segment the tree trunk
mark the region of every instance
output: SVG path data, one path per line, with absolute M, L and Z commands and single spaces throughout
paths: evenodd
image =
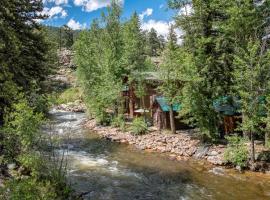
M 250 133 L 251 147 L 250 152 L 251 150 L 250 154 L 251 152 L 251 159 L 252 163 L 255 163 L 255 148 L 254 139 L 254 135 L 251 131 Z
M 270 140 L 269 142 L 270 138 L 270 133 L 267 131 L 265 134 L 265 147 L 269 147 L 269 144 Z
M 145 100 L 143 96 L 141 99 L 142 103 L 143 113 L 144 120 L 146 123 L 146 115 L 145 108 L 146 110 L 145 105 Z
M 172 134 L 176 134 L 175 122 L 173 110 L 173 105 L 170 105 L 170 111 L 169 109 L 170 118 L 170 122 L 171 130 Z
M 250 136 L 250 132 L 246 131 L 243 131 L 243 137 L 247 139 L 251 139 Z M 245 119 L 245 115 L 243 114 L 242 114 L 242 121 L 243 123 Z
M 134 118 L 134 103 L 135 105 L 134 98 L 135 98 L 134 95 L 133 87 L 131 86 L 129 93 L 130 93 L 129 96 L 129 110 L 130 118 Z

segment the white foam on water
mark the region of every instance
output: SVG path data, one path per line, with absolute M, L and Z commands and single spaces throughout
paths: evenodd
M 101 157 L 101 156 L 96 157 L 84 151 L 69 151 L 59 150 L 58 153 L 59 155 L 63 155 L 63 152 L 65 152 L 64 155 L 67 156 L 68 161 L 69 159 L 69 164 L 71 169 L 69 169 L 69 173 L 76 175 L 78 171 L 82 170 L 83 171 L 87 173 L 91 173 L 93 171 L 98 171 L 104 173 L 108 173 L 112 175 L 113 176 L 134 177 L 140 179 L 142 178 L 137 173 L 128 171 L 124 168 L 118 166 L 118 161 L 109 161 L 106 157 L 106 156 Z

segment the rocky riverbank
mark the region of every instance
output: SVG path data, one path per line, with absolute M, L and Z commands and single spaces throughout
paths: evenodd
M 71 102 L 64 104 L 57 105 L 53 107 L 53 109 L 65 111 L 72 112 L 84 112 L 86 111 L 86 107 L 84 103 L 80 100 L 76 100 L 75 102 Z
M 187 160 L 191 158 L 207 160 L 210 163 L 214 165 L 225 165 L 226 163 L 223 156 L 226 146 L 222 145 L 208 145 L 202 144 L 199 140 L 194 138 L 192 130 L 181 131 L 175 135 L 162 133 L 154 129 L 150 129 L 149 133 L 145 135 L 134 135 L 129 132 L 123 132 L 118 128 L 99 126 L 97 125 L 95 120 L 90 120 L 85 123 L 85 127 L 90 129 L 94 131 L 104 138 L 114 142 L 123 143 L 133 145 L 137 148 L 141 150 L 152 151 L 156 152 L 165 153 L 173 160 Z

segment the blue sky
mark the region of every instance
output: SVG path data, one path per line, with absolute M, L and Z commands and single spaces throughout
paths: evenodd
M 92 20 L 99 17 L 102 11 L 106 11 L 106 7 L 110 5 L 111 0 L 43 0 L 44 5 L 44 9 L 42 13 L 49 15 L 49 19 L 41 23 L 53 26 L 60 26 L 66 24 L 73 29 L 77 29 L 88 28 Z M 147 30 L 153 27 L 157 30 L 159 34 L 166 36 L 168 32 L 168 27 L 170 23 L 173 23 L 173 16 L 175 15 L 174 11 L 167 9 L 167 0 L 120 0 L 123 5 L 123 14 L 122 19 L 125 20 L 129 18 L 135 11 L 140 14 L 142 26 L 142 29 Z

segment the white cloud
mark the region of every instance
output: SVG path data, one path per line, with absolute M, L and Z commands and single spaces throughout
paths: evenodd
M 152 29 L 150 28 L 154 28 L 157 32 L 159 35 L 163 35 L 166 39 L 169 33 L 169 30 L 170 26 L 175 24 L 175 22 L 173 21 L 168 22 L 164 21 L 157 21 L 152 19 L 150 20 L 142 23 L 142 29 L 148 31 Z M 175 29 L 175 31 L 177 35 L 178 38 L 183 35 L 182 31 L 178 29 Z
M 56 6 L 51 8 L 45 7 L 42 12 L 38 13 L 42 15 L 47 15 L 49 19 L 54 18 L 60 17 L 63 18 L 67 17 L 68 14 L 67 13 L 63 8 L 59 6 Z
M 68 23 L 67 22 L 67 26 L 74 30 L 85 29 L 86 27 L 86 23 L 82 24 L 80 24 L 80 23 L 75 21 L 74 19 L 70 19 Z
M 44 4 L 49 3 L 55 3 L 53 4 L 57 5 L 66 4 L 64 5 L 68 4 L 68 1 L 70 0 L 43 0 L 43 1 Z
M 189 4 L 185 6 L 180 9 L 179 14 L 180 15 L 191 15 L 193 12 L 194 11 L 192 6 L 193 5 Z
M 83 11 L 90 12 L 97 10 L 101 8 L 107 7 L 107 6 L 111 5 L 111 0 L 74 0 L 74 5 L 77 6 L 81 6 L 83 7 Z M 119 3 L 123 4 L 124 2 L 124 0 L 118 0 Z
M 145 17 L 146 15 L 147 17 L 152 15 L 153 13 L 153 9 L 151 8 L 147 8 L 146 10 L 142 12 L 139 16 L 142 21 Z

